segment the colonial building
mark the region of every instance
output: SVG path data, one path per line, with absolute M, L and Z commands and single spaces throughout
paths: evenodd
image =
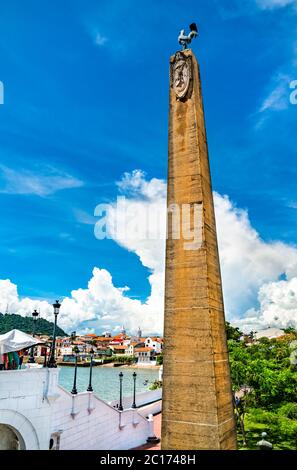
M 111 343 L 112 339 L 111 337 L 99 336 L 97 336 L 95 340 L 98 347 L 107 347 Z
M 113 352 L 116 355 L 125 355 L 128 348 L 127 346 L 123 345 L 113 345 L 109 347 Z
M 162 352 L 163 348 L 163 341 L 161 338 L 157 337 L 147 337 L 145 341 L 145 346 L 153 349 L 156 354 L 160 354 Z
M 145 347 L 145 343 L 144 342 L 140 342 L 134 341 L 132 342 L 131 342 L 127 349 L 127 355 L 132 356 L 136 355 L 135 354 L 135 350 L 136 348 Z
M 150 364 L 154 357 L 154 351 L 152 348 L 146 347 L 142 347 L 135 349 L 135 357 L 137 358 L 138 362 L 139 365 L 148 364 Z

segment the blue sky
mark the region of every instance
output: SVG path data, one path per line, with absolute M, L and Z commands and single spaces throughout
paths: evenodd
M 4 83 L 5 101 L 0 107 L 0 204 L 1 210 L 0 241 L 0 280 L 8 279 L 17 286 L 20 298 L 52 300 L 69 296 L 73 289 L 86 288 L 95 266 L 111 273 L 114 286 L 130 286 L 129 297 L 145 302 L 151 291 L 148 268 L 135 253 L 112 240 L 99 241 L 94 237 L 92 219 L 95 206 L 101 202 L 114 200 L 119 192 L 116 184 L 125 172 L 141 169 L 149 182 L 153 178 L 166 180 L 167 163 L 168 65 L 170 55 L 178 49 L 177 36 L 180 29 L 195 20 L 199 25 L 200 36 L 192 45 L 201 67 L 213 189 L 221 195 L 228 195 L 234 207 L 247 210 L 251 226 L 266 244 L 276 240 L 290 246 L 297 244 L 296 145 L 296 128 L 297 106 L 290 105 L 290 82 L 297 78 L 296 5 L 295 0 L 240 0 L 174 1 L 75 1 L 69 2 L 12 0 L 1 6 L 0 29 L 0 80 Z M 257 307 L 257 295 L 250 304 L 250 308 Z M 2 302 L 8 302 L 4 288 Z M 276 281 L 275 275 L 265 281 Z

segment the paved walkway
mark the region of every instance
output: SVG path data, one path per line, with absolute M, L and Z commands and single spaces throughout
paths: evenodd
M 154 431 L 155 435 L 159 438 L 161 437 L 161 422 L 162 414 L 160 413 L 154 416 Z M 138 447 L 132 450 L 160 450 L 160 443 L 156 444 L 145 444 L 142 446 Z

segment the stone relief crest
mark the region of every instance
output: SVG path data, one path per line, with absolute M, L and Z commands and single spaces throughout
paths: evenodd
M 173 60 L 170 65 L 170 84 L 176 93 L 177 99 L 181 99 L 185 98 L 188 92 L 192 78 L 192 61 L 191 56 L 188 56 L 179 50 L 175 55 Z

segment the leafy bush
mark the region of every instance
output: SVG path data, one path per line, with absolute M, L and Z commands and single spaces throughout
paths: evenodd
M 156 359 L 156 363 L 159 365 L 162 365 L 163 363 L 163 353 L 162 353 L 158 355 Z
M 162 388 L 162 381 L 156 380 L 150 385 L 149 389 L 152 390 L 156 390 Z
M 136 359 L 134 357 L 130 356 L 113 356 L 112 358 L 114 362 L 129 364 L 131 364 L 135 363 Z

